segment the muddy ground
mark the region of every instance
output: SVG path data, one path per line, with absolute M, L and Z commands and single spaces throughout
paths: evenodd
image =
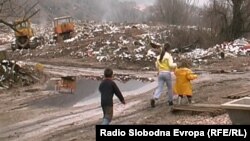
M 102 116 L 100 105 L 98 98 L 91 102 L 87 102 L 77 107 L 72 106 L 79 100 L 74 99 L 73 103 L 68 105 L 62 104 L 68 102 L 76 95 L 68 94 L 61 94 L 47 88 L 47 83 L 50 78 L 65 75 L 75 75 L 81 78 L 88 76 L 94 77 L 102 75 L 103 69 L 83 68 L 75 67 L 80 62 L 75 61 L 70 68 L 69 64 L 65 65 L 62 59 L 57 62 L 54 58 L 56 66 L 49 60 L 42 62 L 45 64 L 44 75 L 39 83 L 28 87 L 16 88 L 5 90 L 1 90 L 0 95 L 0 141 L 14 140 L 23 141 L 43 140 L 58 141 L 95 141 L 95 125 L 100 124 Z M 156 104 L 156 108 L 151 108 L 149 101 L 152 96 L 154 88 L 145 92 L 136 90 L 135 92 L 125 96 L 126 105 L 122 105 L 116 98 L 114 101 L 114 116 L 112 124 L 130 124 L 134 125 L 143 124 L 162 124 L 166 125 L 171 124 L 232 124 L 225 109 L 217 113 L 199 112 L 171 112 L 166 99 L 165 90 L 160 99 Z M 193 82 L 194 86 L 194 102 L 200 104 L 205 104 L 218 105 L 233 100 L 224 97 L 232 94 L 241 92 L 250 93 L 249 83 L 250 85 L 250 57 L 239 57 L 237 58 L 227 58 L 224 60 L 214 60 L 205 65 L 198 66 L 192 69 L 199 74 L 199 78 Z M 115 69 L 115 74 L 123 74 L 133 76 L 156 79 L 156 71 L 121 70 Z M 58 97 L 67 101 L 57 105 L 46 105 L 45 102 L 41 105 L 37 104 L 43 101 L 48 101 L 51 99 L 58 99 Z M 152 82 L 151 86 L 155 86 L 156 82 Z M 89 66 L 94 65 L 89 63 Z

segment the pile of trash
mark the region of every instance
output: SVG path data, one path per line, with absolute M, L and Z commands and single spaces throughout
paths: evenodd
M 64 41 L 63 43 L 55 44 L 52 36 L 53 32 L 46 28 L 45 27 L 44 31 L 49 31 L 45 33 L 41 33 L 45 39 L 45 46 L 40 46 L 35 50 L 17 50 L 11 53 L 11 56 L 16 59 L 48 58 L 66 57 L 73 58 L 83 59 L 94 58 L 99 62 L 112 62 L 116 61 L 123 62 L 135 62 L 139 61 L 146 62 L 151 62 L 155 60 L 156 54 L 153 50 L 149 45 L 149 40 L 153 42 L 159 42 L 158 38 L 159 34 L 155 29 L 143 24 L 130 25 L 114 24 L 110 23 L 104 24 L 79 23 L 76 27 L 75 36 L 69 39 Z
M 227 42 L 220 44 L 218 44 L 213 47 L 207 49 L 203 49 L 197 48 L 190 52 L 185 53 L 181 54 L 180 58 L 187 58 L 193 61 L 193 63 L 197 63 L 197 64 L 201 63 L 205 63 L 212 59 L 222 59 L 221 52 L 222 54 L 222 51 L 226 58 L 227 57 L 232 57 L 245 56 L 250 55 L 250 44 L 248 40 L 244 38 L 240 38 L 242 39 L 237 39 L 231 42 Z
M 14 39 L 13 35 L 12 35 L 8 33 L 1 33 L 0 36 L 0 45 L 2 45 L 12 42 Z
M 157 55 L 159 54 L 159 50 L 152 48 L 149 42 L 152 42 L 160 45 L 164 44 L 167 40 L 173 36 L 173 30 L 179 27 L 158 26 L 150 26 L 146 24 L 124 24 L 104 23 L 100 24 L 95 22 L 90 21 L 88 22 L 80 22 L 76 23 L 76 29 L 73 37 L 61 43 L 56 43 L 53 39 L 53 30 L 49 26 L 43 27 L 40 29 L 37 27 L 36 31 L 39 31 L 38 35 L 42 35 L 45 39 L 45 45 L 40 46 L 33 50 L 18 50 L 11 52 L 10 56 L 14 59 L 28 59 L 33 60 L 36 58 L 43 58 L 47 59 L 52 58 L 59 58 L 61 57 L 69 59 L 77 59 L 85 62 L 94 61 L 106 64 L 112 64 L 119 67 L 132 65 L 134 64 L 143 68 L 152 68 Z M 181 58 L 187 58 L 191 60 L 196 64 L 205 64 L 208 60 L 220 58 L 220 53 L 222 49 L 225 54 L 225 57 L 236 57 L 240 55 L 249 55 L 249 52 L 243 47 L 250 43 L 245 39 L 239 39 L 232 42 L 216 45 L 207 49 L 204 49 L 198 46 L 189 48 L 187 52 L 179 53 L 175 56 Z M 192 30 L 196 30 L 193 27 Z
M 34 67 L 25 65 L 21 62 L 16 62 L 12 60 L 2 60 L 1 64 L 0 65 L 0 89 L 6 89 L 14 87 L 27 86 L 28 86 L 37 82 L 40 80 L 39 75 L 40 77 L 40 73 L 35 70 Z

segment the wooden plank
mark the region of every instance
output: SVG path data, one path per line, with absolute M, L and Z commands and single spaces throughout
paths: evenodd
M 198 104 L 190 104 L 190 106 L 199 107 L 213 108 L 221 108 L 221 105 L 219 104 L 208 104 L 198 103 L 200 104 L 196 103 Z
M 222 110 L 222 109 L 221 105 L 213 104 L 191 104 L 189 105 L 175 105 L 172 107 L 172 111 L 187 111 L 202 112 L 210 112 Z

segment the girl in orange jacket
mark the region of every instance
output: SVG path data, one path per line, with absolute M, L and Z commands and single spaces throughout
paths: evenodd
M 191 69 L 187 68 L 190 66 L 188 62 L 186 60 L 182 60 L 180 65 L 179 68 L 176 68 L 174 74 L 175 72 L 176 80 L 174 87 L 174 93 L 178 95 L 178 104 L 182 104 L 181 103 L 183 96 L 187 96 L 189 104 L 190 103 L 192 103 L 192 87 L 191 80 L 193 80 L 197 78 L 197 75 L 192 72 Z

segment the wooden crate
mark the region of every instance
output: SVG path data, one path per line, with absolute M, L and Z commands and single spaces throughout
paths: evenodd
M 66 77 L 61 77 L 61 80 L 60 78 L 58 82 L 57 80 L 56 87 L 56 91 L 61 92 L 62 89 L 69 89 L 71 94 L 74 94 L 76 90 L 76 76 L 64 76 Z

